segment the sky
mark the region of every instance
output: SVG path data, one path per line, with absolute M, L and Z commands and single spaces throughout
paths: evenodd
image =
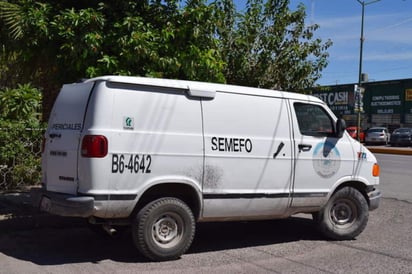
M 371 3 L 365 5 L 364 28 L 364 34 L 362 72 L 368 74 L 369 81 L 379 81 L 412 78 L 412 0 L 382 0 L 372 3 L 375 0 L 358 0 L 365 3 Z M 325 41 L 330 38 L 334 44 L 328 49 L 330 55 L 328 67 L 322 71 L 322 78 L 316 83 L 322 85 L 349 84 L 358 82 L 359 71 L 362 6 L 357 0 L 291 0 L 291 10 L 295 9 L 298 4 L 302 3 L 306 6 L 307 14 L 307 24 L 317 23 L 321 27 L 315 32 L 315 36 Z M 239 5 L 247 1 L 237 0 Z

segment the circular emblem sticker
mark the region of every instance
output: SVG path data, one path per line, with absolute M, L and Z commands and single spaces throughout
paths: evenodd
M 313 165 L 314 169 L 318 175 L 324 178 L 329 178 L 336 174 L 340 167 L 341 160 L 340 159 L 340 154 L 335 145 L 329 142 L 325 142 L 323 143 L 319 143 L 315 148 L 313 154 Z

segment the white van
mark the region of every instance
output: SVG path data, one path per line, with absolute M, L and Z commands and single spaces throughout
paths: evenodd
M 381 195 L 376 187 L 379 183 L 379 167 L 373 154 L 347 134 L 344 121 L 336 118 L 324 102 L 315 97 L 293 93 L 237 86 L 186 81 L 116 76 L 105 76 L 63 86 L 52 110 L 45 138 L 45 147 L 42 159 L 43 187 L 33 191 L 35 203 L 43 210 L 53 214 L 88 218 L 92 224 L 113 232 L 125 225 L 130 225 L 134 243 L 141 253 L 152 260 L 165 260 L 177 258 L 188 250 L 194 237 L 196 222 L 285 218 L 297 213 L 310 213 L 322 232 L 329 238 L 341 240 L 354 238 L 363 231 L 368 221 L 369 211 L 378 208 Z

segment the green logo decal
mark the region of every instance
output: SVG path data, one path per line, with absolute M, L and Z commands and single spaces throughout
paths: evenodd
M 123 122 L 123 128 L 126 129 L 133 129 L 134 127 L 134 121 L 133 117 L 124 117 Z

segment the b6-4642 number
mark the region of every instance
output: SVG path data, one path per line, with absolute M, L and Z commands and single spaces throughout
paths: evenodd
M 151 173 L 151 165 L 152 159 L 151 155 L 141 154 L 143 155 L 133 154 L 128 155 L 120 154 L 112 154 L 112 173 L 119 173 L 121 174 L 125 172 L 136 173 Z

